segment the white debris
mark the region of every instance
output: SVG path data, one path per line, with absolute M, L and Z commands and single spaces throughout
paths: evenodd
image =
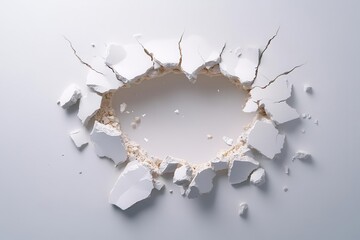
M 292 108 L 285 102 L 281 102 L 275 103 L 264 100 L 260 102 L 260 105 L 263 105 L 266 113 L 271 119 L 275 124 L 282 124 L 299 118 L 299 115 L 296 110 Z
M 239 216 L 245 216 L 247 212 L 248 208 L 248 204 L 245 202 L 243 202 L 239 204 L 239 210 L 238 212 Z
M 258 109 L 258 104 L 251 99 L 249 99 L 246 103 L 243 109 L 243 112 L 249 113 L 256 112 Z
M 155 190 L 156 188 L 159 192 L 163 187 L 164 189 L 165 185 L 162 181 L 158 180 L 154 180 L 154 183 L 153 183 Z
M 132 206 L 136 203 L 149 197 L 154 186 L 152 176 L 150 170 L 146 167 L 137 161 L 133 161 L 128 164 L 120 175 L 118 179 L 110 193 L 109 200 L 110 203 L 115 205 L 121 209 L 125 210 Z
M 285 166 L 284 169 L 285 174 L 289 175 L 290 173 L 290 168 L 287 166 Z
M 178 115 L 180 113 L 178 109 L 177 109 L 173 112 Z
M 66 109 L 73 105 L 77 103 L 77 102 L 82 96 L 81 90 L 80 89 L 77 85 L 73 84 L 71 84 L 65 89 L 57 102 L 62 108 Z
M 70 131 L 70 136 L 73 142 L 78 149 L 79 147 L 79 149 L 88 144 L 89 140 L 89 137 L 87 132 L 83 130 L 79 129 L 78 129 L 71 132 Z
M 314 124 L 318 125 L 319 123 L 319 121 L 318 120 L 314 120 Z
M 227 170 L 229 165 L 229 158 L 225 157 L 219 158 L 221 157 L 216 157 L 218 158 L 213 159 L 211 162 L 212 169 L 216 172 L 224 170 Z
M 193 172 L 191 166 L 186 164 L 176 169 L 174 173 L 173 179 L 173 183 L 179 185 L 188 185 L 191 181 L 193 176 Z
M 312 93 L 312 87 L 310 85 L 306 84 L 304 86 L 304 91 L 307 93 Z
M 109 44 L 107 49 L 106 64 L 112 68 L 116 74 L 117 78 L 121 81 L 125 83 L 133 82 L 148 74 L 153 68 L 153 64 L 150 57 L 144 51 L 143 47 L 139 44 L 122 45 L 114 44 Z
M 302 113 L 301 116 L 304 120 L 305 119 L 307 118 L 307 114 L 306 113 Z
M 205 167 L 197 172 L 195 176 L 191 182 L 187 190 L 186 191 L 188 198 L 195 198 L 203 194 L 208 193 L 212 190 L 213 186 L 213 179 L 216 175 L 214 171 L 213 171 L 211 167 Z
M 145 137 L 144 140 L 146 142 L 150 141 Z
M 310 119 L 312 118 L 310 114 L 308 114 L 307 119 L 311 120 Z
M 265 183 L 266 179 L 266 177 L 265 170 L 263 168 L 259 168 L 257 169 L 251 174 L 250 178 L 250 182 L 254 184 L 255 185 L 260 186 Z
M 93 117 L 100 108 L 101 106 L 102 97 L 96 93 L 89 90 L 86 95 L 82 97 L 80 101 L 78 113 L 77 115 L 84 125 L 87 125 L 88 121 Z
M 172 188 L 171 190 L 170 188 L 169 193 L 172 194 L 173 192 Z
M 137 116 L 137 117 L 134 118 L 134 122 L 137 124 L 140 124 L 141 120 L 141 118 Z
M 243 49 L 241 55 L 235 57 L 238 57 L 238 61 L 235 69 L 235 73 L 244 87 L 247 89 L 249 89 L 255 78 L 255 75 L 258 64 L 260 51 L 258 48 L 245 48 L 247 49 Z
M 272 160 L 276 154 L 280 153 L 285 141 L 285 136 L 280 134 L 271 122 L 267 121 L 263 121 L 257 120 L 254 125 L 250 128 L 248 138 L 248 144 L 251 148 L 255 148 L 257 150 L 262 154 Z
M 162 161 L 159 167 L 159 174 L 161 175 L 171 173 L 173 173 L 183 160 L 179 159 L 169 156 L 167 156 L 164 161 Z
M 142 117 L 145 117 L 146 115 L 147 114 L 142 114 Z
M 230 163 L 228 175 L 230 184 L 238 184 L 247 181 L 247 180 L 252 172 L 259 167 L 259 163 L 253 159 L 249 157 L 245 156 L 241 156 L 235 155 L 233 161 L 230 162 Z
M 99 157 L 106 157 L 114 161 L 115 164 L 117 165 L 126 161 L 127 157 L 127 152 L 124 145 L 121 131 L 109 125 L 105 125 L 99 122 L 95 121 L 93 129 L 90 135 L 91 140 L 94 145 L 96 153 Z
M 213 138 L 214 137 L 210 134 L 207 134 L 206 138 L 207 136 L 207 140 L 208 138 L 209 140 Z
M 293 161 L 298 160 L 309 160 L 311 158 L 311 154 L 301 150 L 299 150 L 299 152 L 298 150 L 292 158 Z
M 225 143 L 230 146 L 234 145 L 233 144 L 233 139 L 226 136 L 223 136 L 222 138 Z
M 120 112 L 122 113 L 126 110 L 127 104 L 125 103 L 121 103 L 120 106 Z
M 187 186 L 180 186 L 180 194 L 183 196 L 187 195 L 186 194 Z

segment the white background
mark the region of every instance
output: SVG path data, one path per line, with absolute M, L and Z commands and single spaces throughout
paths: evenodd
M 356 1 L 156 1 L 2 1 L 0 9 L 0 79 L 1 84 L 0 187 L 0 239 L 146 239 L 162 238 L 177 239 L 360 239 L 360 216 L 359 163 L 359 93 L 359 5 Z M 132 35 L 138 32 L 151 38 L 177 37 L 183 32 L 194 33 L 215 41 L 225 41 L 232 47 L 252 45 L 263 46 L 280 25 L 280 33 L 268 53 L 272 57 L 274 73 L 284 71 L 299 63 L 307 63 L 289 77 L 294 86 L 294 95 L 291 103 L 300 113 L 307 112 L 313 116 L 312 120 L 300 121 L 284 126 L 282 130 L 287 132 L 288 142 L 282 159 L 261 162 L 268 173 L 268 182 L 264 190 L 248 185 L 234 188 L 228 184 L 225 175 L 216 179 L 214 191 L 210 195 L 194 200 L 183 199 L 175 188 L 172 195 L 165 191 L 156 194 L 150 199 L 126 212 L 107 204 L 107 196 L 120 171 L 114 168 L 110 161 L 96 158 L 91 145 L 79 153 L 66 134 L 81 125 L 73 112 L 67 113 L 56 105 L 56 100 L 66 86 L 73 82 L 84 83 L 87 69 L 74 58 L 62 35 L 69 37 L 85 60 L 97 53 L 90 48 L 90 43 L 118 42 L 127 43 L 133 42 Z M 299 148 L 307 150 L 313 154 L 312 163 L 292 162 L 288 158 Z M 237 216 L 237 205 L 242 201 L 247 201 L 250 207 L 248 217 L 244 219 Z M 302 91 L 303 83 L 311 83 L 315 92 L 309 96 Z M 289 164 L 291 168 L 290 177 L 283 173 L 283 164 Z M 282 192 L 283 185 L 290 187 L 287 193 Z M 314 119 L 319 119 L 319 127 L 312 123 Z M 306 133 L 300 134 L 302 128 Z

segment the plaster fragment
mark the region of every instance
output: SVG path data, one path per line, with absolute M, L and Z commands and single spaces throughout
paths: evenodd
M 230 184 L 238 184 L 247 181 L 247 180 L 252 172 L 259 167 L 259 163 L 253 159 L 247 156 L 240 156 L 236 155 L 233 160 L 234 161 L 230 162 L 228 175 Z
M 180 113 L 178 109 L 177 109 L 173 112 L 178 115 Z
M 150 141 L 146 138 L 144 138 L 144 141 L 146 142 Z
M 137 116 L 137 117 L 134 118 L 134 122 L 137 124 L 140 124 L 141 120 L 141 118 Z
M 212 169 L 216 172 L 224 170 L 227 170 L 229 165 L 229 160 L 231 160 L 227 157 L 222 157 L 224 158 L 218 157 L 214 159 L 211 162 Z
M 250 182 L 254 184 L 255 185 L 260 186 L 264 184 L 266 180 L 266 176 L 265 171 L 263 168 L 259 168 L 257 169 L 251 174 L 250 178 Z
M 223 136 L 222 138 L 225 143 L 230 146 L 234 145 L 233 144 L 233 139 L 226 136 Z
M 304 92 L 308 93 L 312 93 L 312 87 L 310 85 L 306 84 L 304 86 Z
M 159 174 L 161 175 L 166 174 L 173 173 L 183 160 L 169 156 L 167 156 L 164 161 L 162 161 L 159 167 Z
M 249 89 L 253 82 L 256 76 L 256 70 L 258 65 L 260 50 L 257 48 L 247 48 L 242 50 L 241 55 L 237 55 L 238 59 L 237 65 L 235 69 L 235 74 L 239 79 L 242 85 L 247 89 Z
M 136 203 L 145 199 L 149 197 L 153 188 L 154 188 L 152 176 L 150 170 L 146 167 L 137 161 L 133 161 L 128 164 L 120 175 L 118 179 L 110 193 L 109 202 L 123 210 L 125 210 L 132 206 Z
M 179 185 L 188 185 L 191 181 L 193 176 L 193 172 L 191 166 L 186 164 L 176 169 L 174 173 L 173 179 L 173 183 Z
M 307 160 L 311 159 L 311 154 L 301 150 L 299 150 L 299 152 L 298 150 L 292 158 L 293 161 L 298 160 Z
M 314 124 L 318 125 L 319 123 L 319 121 L 318 120 L 314 120 Z
M 271 122 L 267 121 L 263 121 L 257 120 L 254 125 L 250 128 L 248 138 L 248 146 L 257 150 L 262 154 L 272 160 L 276 154 L 280 153 L 285 141 L 285 136 L 280 134 Z
M 155 189 L 159 191 L 165 187 L 165 185 L 162 181 L 158 180 L 154 180 L 154 183 L 153 184 Z
M 170 188 L 169 193 L 172 194 L 173 192 L 172 188 L 171 190 Z
M 209 140 L 213 138 L 214 137 L 210 134 L 207 134 L 207 139 L 209 139 Z
M 80 89 L 77 85 L 73 84 L 71 84 L 65 89 L 57 102 L 62 108 L 66 109 L 73 105 L 77 103 L 77 102 L 82 96 L 81 90 Z
M 88 144 L 89 140 L 89 137 L 87 132 L 83 130 L 79 129 L 70 132 L 70 136 L 73 142 L 78 149 L 79 149 Z
M 80 101 L 78 113 L 77 115 L 84 125 L 87 125 L 88 121 L 93 117 L 100 108 L 102 99 L 102 97 L 96 93 L 92 91 L 88 90 L 86 95 L 83 96 Z
M 305 119 L 307 118 L 307 114 L 306 113 L 302 113 L 301 116 L 304 120 Z
M 238 212 L 239 216 L 245 216 L 247 214 L 248 208 L 248 204 L 245 202 L 243 202 L 239 204 L 239 210 Z
M 262 102 L 261 100 L 261 105 L 264 105 L 264 109 L 266 113 L 271 119 L 276 124 L 282 124 L 299 118 L 299 115 L 296 110 L 292 108 L 285 102 L 281 102 L 275 103 L 263 100 Z
M 285 174 L 289 175 L 290 173 L 290 168 L 287 166 L 285 166 L 284 169 Z
M 95 121 L 94 126 L 90 135 L 91 140 L 94 145 L 96 153 L 99 157 L 106 157 L 114 161 L 115 164 L 117 165 L 126 161 L 127 157 L 127 152 L 124 145 L 121 135 L 122 135 L 121 131 L 111 126 L 102 124 L 102 123 Z
M 197 172 L 190 184 L 186 192 L 188 198 L 195 198 L 199 196 L 200 195 L 208 193 L 212 190 L 213 186 L 213 179 L 216 175 L 214 171 L 213 171 L 211 167 L 205 167 Z
M 127 104 L 125 103 L 121 103 L 120 106 L 120 112 L 122 113 L 126 110 Z
M 249 99 L 246 103 L 243 109 L 243 112 L 249 113 L 256 112 L 258 109 L 258 104 L 251 99 Z

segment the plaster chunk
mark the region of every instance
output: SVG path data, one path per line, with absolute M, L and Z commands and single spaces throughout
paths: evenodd
M 306 84 L 304 86 L 304 92 L 308 93 L 312 93 L 312 87 L 310 85 Z
M 83 124 L 83 125 L 87 125 L 88 121 L 93 117 L 100 108 L 101 106 L 102 96 L 101 96 L 96 93 L 92 91 L 88 90 L 85 96 L 82 97 L 80 101 L 78 113 L 77 115 Z
M 120 106 L 120 112 L 122 113 L 126 110 L 127 104 L 125 103 L 121 103 Z
M 285 141 L 285 136 L 278 133 L 278 131 L 270 121 L 265 121 L 257 120 L 254 125 L 250 128 L 248 138 L 248 143 L 249 147 L 254 148 L 269 159 L 273 159 L 276 154 L 280 153 Z
M 247 214 L 248 208 L 248 204 L 245 202 L 243 202 L 239 204 L 239 210 L 238 212 L 239 216 L 245 216 Z
M 123 210 L 125 210 L 132 206 L 136 203 L 145 199 L 149 197 L 153 188 L 154 188 L 152 176 L 150 170 L 146 167 L 137 161 L 133 161 L 128 163 L 124 170 L 120 175 L 118 179 L 110 193 L 109 202 Z
M 281 102 L 275 103 L 267 101 L 261 101 L 261 103 L 260 104 L 264 106 L 264 109 L 266 113 L 271 119 L 277 125 L 285 123 L 299 118 L 299 115 L 295 109 L 291 107 L 285 102 Z
M 257 169 L 251 174 L 250 178 L 250 182 L 254 184 L 255 185 L 260 186 L 264 184 L 266 180 L 266 176 L 265 171 L 263 168 L 259 168 Z
M 153 182 L 154 186 L 154 188 L 159 191 L 165 187 L 165 185 L 162 181 L 158 180 L 154 180 L 154 184 Z
M 241 83 L 246 89 L 250 88 L 255 78 L 256 74 L 256 70 L 258 65 L 260 50 L 257 48 L 247 48 L 242 50 L 240 57 L 238 57 L 238 61 L 235 70 L 235 74 L 239 79 Z M 238 54 L 235 55 L 239 56 Z
M 259 163 L 253 159 L 247 156 L 235 156 L 232 162 L 230 162 L 229 171 L 228 173 L 229 179 L 230 184 L 238 184 L 247 181 L 250 175 L 253 171 L 259 167 Z
M 251 97 L 252 101 L 256 102 L 262 100 L 266 100 L 270 102 L 278 102 L 286 100 L 291 97 L 292 93 L 292 84 L 290 84 L 287 80 L 283 80 L 279 79 L 266 87 L 265 88 L 257 87 L 252 88 L 249 93 Z
M 225 157 L 224 158 L 218 157 L 214 159 L 211 162 L 212 169 L 216 172 L 220 171 L 227 170 L 229 165 L 229 158 Z
M 178 67 L 180 62 L 181 57 L 180 53 L 179 46 L 180 39 L 158 39 L 154 40 L 146 41 L 143 39 L 139 39 L 139 41 L 149 54 L 153 57 L 153 61 L 157 63 L 159 65 L 165 68 L 173 69 Z
M 159 174 L 161 175 L 166 174 L 173 173 L 183 160 L 169 156 L 167 156 L 164 161 L 162 161 L 159 167 Z
M 124 145 L 121 135 L 123 135 L 121 131 L 109 125 L 105 125 L 99 122 L 95 121 L 94 126 L 90 135 L 90 139 L 94 145 L 96 153 L 100 157 L 105 157 L 111 159 L 117 165 L 126 161 L 127 159 L 127 152 Z
M 79 149 L 88 144 L 89 140 L 89 137 L 87 132 L 83 130 L 79 129 L 78 129 L 71 132 L 70 133 L 70 137 L 77 148 Z
M 183 165 L 175 170 L 173 178 L 173 183 L 179 185 L 188 185 L 191 181 L 193 176 L 193 172 L 191 166 L 187 165 Z
M 311 159 L 311 154 L 307 152 L 300 150 L 299 151 L 298 150 L 292 158 L 293 161 L 298 160 L 307 160 Z
M 66 109 L 73 105 L 77 103 L 77 102 L 82 96 L 81 90 L 80 89 L 77 85 L 73 84 L 71 84 L 65 89 L 57 102 L 62 108 Z
M 195 198 L 199 196 L 200 195 L 208 193 L 212 190 L 213 186 L 213 179 L 216 175 L 214 171 L 213 171 L 211 167 L 205 167 L 197 172 L 195 176 L 191 182 L 187 190 L 186 189 L 186 194 L 188 198 Z
M 117 78 L 122 82 L 127 83 L 135 81 L 148 74 L 153 68 L 153 64 L 150 57 L 144 51 L 143 47 L 139 44 L 122 45 L 114 44 L 109 44 L 107 52 L 106 63 L 113 69 L 116 74 Z
M 243 109 L 243 112 L 248 113 L 252 113 L 257 111 L 258 109 L 258 104 L 255 102 L 250 98 L 246 103 Z
M 229 146 L 232 146 L 233 144 L 233 139 L 226 136 L 222 136 L 224 137 L 222 138 L 225 143 Z

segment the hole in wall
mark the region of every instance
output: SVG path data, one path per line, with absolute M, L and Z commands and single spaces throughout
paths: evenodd
M 184 74 L 169 73 L 163 76 L 144 81 L 140 84 L 133 85 L 129 88 L 121 88 L 114 94 L 112 105 L 120 122 L 122 130 L 128 137 L 141 145 L 150 155 L 159 157 L 163 159 L 168 155 L 183 159 L 192 163 L 203 163 L 213 159 L 220 150 L 229 148 L 222 139 L 223 135 L 232 138 L 236 141 L 237 137 L 243 132 L 243 128 L 254 118 L 255 113 L 242 113 L 242 108 L 248 96 L 246 91 L 232 83 L 224 76 L 217 76 L 199 75 L 195 84 L 190 83 Z M 141 121 L 134 130 L 131 124 L 135 117 L 140 117 Z M 126 112 L 120 113 L 120 103 L 127 103 Z M 208 134 L 212 135 L 212 139 L 207 138 Z M 178 115 L 173 111 L 179 110 Z M 147 143 L 144 138 L 148 139 Z

